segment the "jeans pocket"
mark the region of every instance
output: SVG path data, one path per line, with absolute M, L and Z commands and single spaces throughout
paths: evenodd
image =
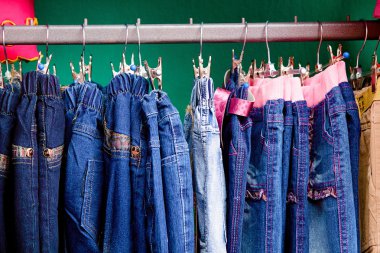
M 55 171 L 60 169 L 62 161 L 64 146 L 62 145 L 60 146 L 55 148 L 49 149 L 51 148 L 45 148 L 43 152 L 43 153 L 46 158 L 49 170 L 50 171 Z
M 81 220 L 81 225 L 89 234 L 94 240 L 97 240 L 101 229 L 101 224 L 103 201 L 103 194 L 104 178 L 103 161 L 92 160 L 88 160 L 87 165 L 86 173 L 85 175 L 83 203 L 82 209 Z

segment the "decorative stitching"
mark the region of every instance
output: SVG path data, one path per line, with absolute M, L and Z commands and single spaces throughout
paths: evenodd
M 264 189 L 260 189 L 256 190 L 246 190 L 245 198 L 248 199 L 255 200 L 255 201 L 259 200 L 263 199 L 261 200 L 267 201 L 267 196 Z
M 12 150 L 13 158 L 31 158 L 33 155 L 33 148 L 29 148 L 15 145 L 12 145 Z
M 308 197 L 313 200 L 320 200 L 331 196 L 335 198 L 337 198 L 336 188 L 335 186 L 331 186 L 323 189 L 315 189 L 309 188 L 308 191 Z
M 130 151 L 131 144 L 131 140 L 130 136 L 123 134 L 118 133 L 111 130 L 107 128 L 107 125 L 105 119 L 104 122 L 105 142 L 105 146 L 109 148 L 112 151 Z
M 10 163 L 9 158 L 9 157 L 3 154 L 0 154 L 0 171 L 5 172 L 7 172 L 9 168 Z

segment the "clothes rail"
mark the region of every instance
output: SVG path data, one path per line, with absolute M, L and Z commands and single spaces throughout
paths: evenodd
M 178 43 L 196 43 L 200 41 L 201 24 L 140 24 L 139 27 L 141 42 L 145 44 Z M 322 22 L 323 28 L 323 41 L 363 40 L 365 33 L 365 22 L 368 27 L 368 40 L 378 39 L 380 32 L 380 21 L 349 21 L 344 22 Z M 268 41 L 273 42 L 292 42 L 319 41 L 320 37 L 320 23 L 316 22 L 278 23 L 280 22 L 268 23 Z M 217 24 L 203 24 L 203 42 L 223 43 L 230 42 L 239 42 L 243 41 L 245 32 L 245 24 L 241 23 L 221 23 Z M 85 44 L 121 44 L 125 43 L 126 25 L 85 25 Z M 47 27 L 43 25 L 37 26 L 5 26 L 5 38 L 6 44 L 45 44 Z M 49 25 L 49 33 L 48 44 L 82 44 L 83 37 L 82 30 L 82 25 Z M 248 23 L 248 27 L 247 42 L 265 42 L 265 23 Z M 128 25 L 129 30 L 128 43 L 137 43 L 138 41 L 136 25 Z M 2 45 L 2 38 L 0 35 L 0 42 Z

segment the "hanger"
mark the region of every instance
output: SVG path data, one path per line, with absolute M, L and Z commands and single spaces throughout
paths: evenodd
M 82 26 L 82 51 L 79 64 L 79 72 L 77 73 L 76 74 L 75 69 L 72 62 L 70 62 L 70 66 L 74 82 L 76 82 L 81 84 L 85 83 L 86 75 L 88 76 L 88 81 L 91 82 L 92 70 L 92 55 L 90 55 L 89 59 L 89 63 L 87 66 L 84 61 L 85 55 L 85 39 L 86 41 L 85 27 L 87 24 L 87 19 L 84 19 L 84 22 Z
M 268 27 L 269 21 L 266 21 L 265 30 L 265 37 L 267 52 L 268 58 L 268 62 L 269 63 L 265 64 L 265 72 L 264 76 L 267 77 L 275 77 L 276 75 L 276 71 L 275 67 L 273 63 L 271 63 L 270 56 L 270 50 L 268 40 Z
M 294 58 L 292 55 L 288 60 L 288 65 L 286 66 L 283 65 L 283 58 L 281 57 L 279 57 L 279 61 L 280 75 L 283 76 L 293 76 L 293 71 L 292 71 L 294 68 Z
M 198 68 L 195 66 L 195 62 L 194 59 L 192 60 L 193 64 L 194 76 L 196 78 L 204 78 L 202 77 L 210 78 L 211 64 L 211 56 L 209 56 L 208 66 L 204 67 L 203 64 L 204 61 L 202 57 L 203 45 L 203 22 L 201 22 L 201 26 L 200 43 L 200 52 L 198 58 L 199 67 Z
M 36 71 L 37 71 L 43 74 L 49 74 L 49 67 L 52 56 L 52 54 L 49 55 L 48 48 L 49 30 L 49 25 L 46 25 L 46 44 L 45 48 L 46 52 L 46 62 L 45 64 L 41 63 L 43 56 L 40 50 L 39 55 L 36 67 Z
M 360 55 L 366 44 L 368 33 L 368 29 L 366 21 L 364 21 L 365 27 L 365 37 L 362 45 L 359 51 L 358 52 L 356 59 L 356 64 L 354 68 L 350 67 L 350 80 L 351 78 L 353 88 L 356 89 L 362 88 L 362 80 L 360 80 L 363 76 L 363 72 L 361 67 L 359 65 L 359 61 Z
M 158 64 L 156 68 L 153 68 L 149 67 L 147 60 L 144 61 L 144 65 L 149 81 L 150 79 L 151 86 L 153 90 L 155 89 L 154 80 L 157 79 L 158 81 L 158 86 L 159 90 L 162 90 L 162 59 L 160 56 L 158 59 Z
M 376 92 L 376 86 L 378 77 L 380 74 L 380 65 L 377 60 L 377 51 L 380 40 L 380 36 L 379 36 L 373 55 L 372 59 L 371 72 L 371 80 L 372 92 Z
M 318 73 L 316 72 L 321 72 L 323 68 L 322 67 L 322 63 L 321 65 L 319 59 L 320 59 L 319 55 L 320 57 L 320 49 L 323 39 L 323 26 L 321 22 L 318 22 L 320 27 L 320 38 L 317 51 L 317 62 L 315 66 L 315 72 Z
M 139 75 L 145 78 L 148 78 L 148 75 L 145 68 L 142 65 L 141 49 L 140 32 L 139 28 L 140 24 L 140 19 L 138 18 L 135 27 L 136 25 L 136 29 L 138 40 L 138 51 L 139 61 L 139 65 L 140 66 L 136 67 L 136 71 L 135 74 L 138 75 Z

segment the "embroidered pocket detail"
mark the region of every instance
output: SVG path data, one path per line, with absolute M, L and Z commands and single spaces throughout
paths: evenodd
M 260 189 L 256 190 L 246 190 L 246 193 L 245 198 L 248 199 L 255 200 L 255 201 L 259 200 L 263 199 L 261 200 L 267 201 L 267 197 L 265 193 L 264 189 Z
M 107 146 L 110 150 L 117 151 L 129 151 L 130 149 L 131 141 L 130 136 L 123 134 L 118 133 L 111 130 L 107 128 L 106 123 L 107 122 L 104 122 L 105 142 L 106 148 Z
M 331 186 L 321 189 L 313 189 L 309 187 L 308 192 L 308 198 L 312 199 L 313 200 L 320 200 L 331 196 L 332 197 L 337 198 L 336 190 L 335 186 Z
M 34 154 L 33 148 L 28 148 L 20 146 L 14 145 L 12 145 L 12 150 L 13 158 L 29 158 L 33 157 L 33 152 Z
M 49 161 L 51 161 L 57 159 L 61 157 L 63 153 L 64 147 L 63 145 L 60 146 L 52 149 L 46 148 L 44 149 L 43 154 L 47 159 Z
M 5 172 L 7 172 L 9 168 L 10 163 L 9 158 L 8 156 L 1 154 L 0 155 L 0 171 Z

